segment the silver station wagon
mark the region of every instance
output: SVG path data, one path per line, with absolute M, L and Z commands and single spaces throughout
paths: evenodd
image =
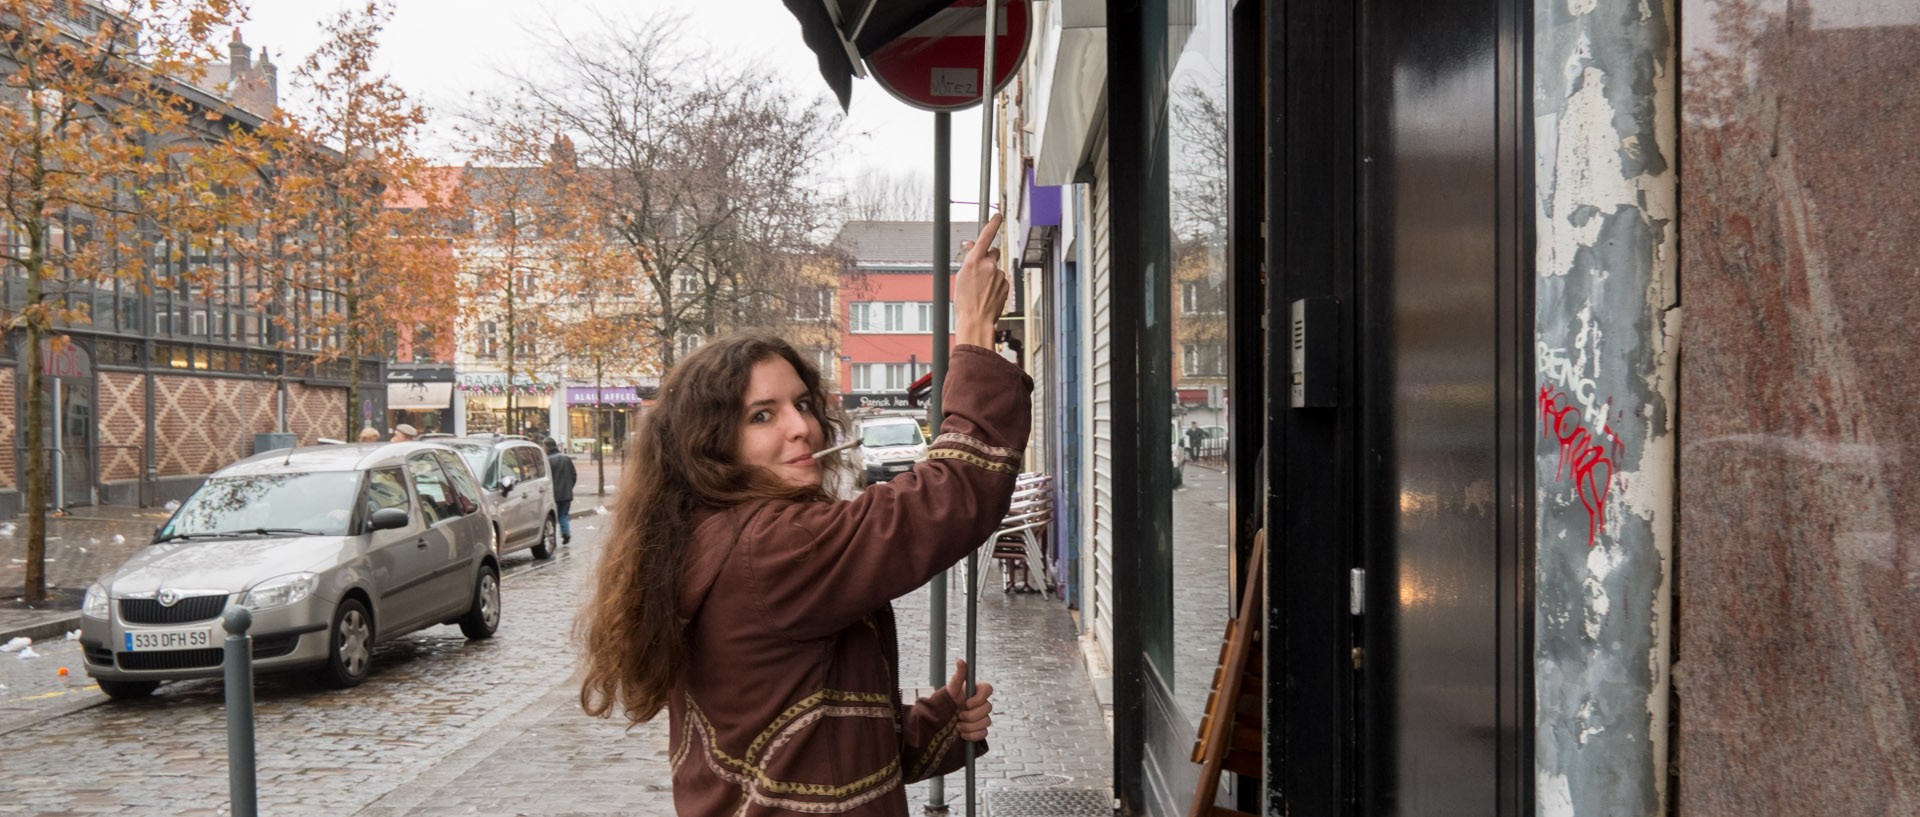
M 317 666 L 334 686 L 355 686 L 370 675 L 373 645 L 437 624 L 457 624 L 469 639 L 489 638 L 500 618 L 499 567 L 492 546 L 492 526 L 478 483 L 461 458 L 438 444 L 406 442 L 319 446 L 268 452 L 235 463 L 212 475 L 155 534 L 154 541 L 89 588 L 84 598 L 81 636 L 86 670 L 112 698 L 146 697 L 164 680 L 220 676 L 226 632 L 220 618 L 231 605 L 251 610 L 254 666 L 261 671 Z

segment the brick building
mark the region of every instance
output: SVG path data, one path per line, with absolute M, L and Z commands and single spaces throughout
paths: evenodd
M 934 223 L 929 221 L 850 221 L 842 228 L 833 245 L 848 261 L 839 281 L 839 360 L 832 362 L 836 381 L 840 384 L 844 408 L 880 407 L 905 408 L 907 388 L 912 381 L 931 370 L 933 346 L 931 303 L 934 280 L 930 261 Z M 949 274 L 958 270 L 958 261 L 964 254 L 963 242 L 971 240 L 979 233 L 973 222 L 951 224 Z
M 282 299 L 261 297 L 272 285 L 225 254 L 167 240 L 160 243 L 140 278 L 93 284 L 63 280 L 68 306 L 85 309 L 85 318 L 55 325 L 66 341 L 27 351 L 21 331 L 0 338 L 0 450 L 0 517 L 20 512 L 24 499 L 25 396 L 20 393 L 26 365 L 42 365 L 48 422 L 44 438 L 51 451 L 50 503 L 58 507 L 162 502 L 191 493 L 210 472 L 253 453 L 255 433 L 287 432 L 302 444 L 345 436 L 347 360 L 325 359 L 315 338 L 298 328 L 341 308 L 337 300 L 314 291 Z M 226 126 L 257 127 L 277 102 L 277 69 L 262 52 L 257 62 L 236 30 L 230 48 L 232 61 L 211 70 L 204 81 L 218 89 L 176 84 L 174 93 L 216 116 L 189 138 L 214 139 Z M 25 272 L 9 266 L 0 270 L 0 317 L 10 318 L 24 302 Z M 188 266 L 221 268 L 219 279 L 206 287 L 186 285 Z M 362 382 L 382 382 L 378 361 L 362 361 Z M 368 392 L 368 410 L 384 414 L 384 395 Z M 25 243 L 18 231 L 4 231 L 0 240 Z M 278 314 L 268 301 L 287 304 Z

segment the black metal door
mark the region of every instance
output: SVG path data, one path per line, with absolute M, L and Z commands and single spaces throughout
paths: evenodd
M 1271 266 L 1281 272 L 1268 316 L 1289 322 L 1295 301 L 1305 301 L 1304 316 L 1324 318 L 1306 332 L 1305 377 L 1333 388 L 1295 408 L 1286 384 L 1270 392 L 1275 517 L 1280 533 L 1269 591 L 1272 638 L 1268 638 L 1270 809 L 1292 813 L 1387 815 L 1518 815 L 1531 809 L 1530 496 L 1531 295 L 1525 267 L 1530 207 L 1523 60 L 1528 7 L 1513 0 L 1436 0 L 1362 3 L 1316 0 L 1269 6 L 1269 82 Z M 1272 349 L 1271 383 L 1287 384 L 1295 373 L 1290 346 Z

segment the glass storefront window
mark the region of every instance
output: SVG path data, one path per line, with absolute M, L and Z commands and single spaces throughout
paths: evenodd
M 1149 145 L 1165 158 L 1152 164 L 1165 170 L 1164 199 L 1146 198 L 1151 206 L 1165 206 L 1165 249 L 1158 256 L 1168 267 L 1153 278 L 1155 309 L 1167 320 L 1167 336 L 1151 336 L 1143 342 L 1156 343 L 1165 337 L 1165 361 L 1142 372 L 1155 379 L 1145 385 L 1168 397 L 1166 420 L 1172 446 L 1165 459 L 1177 472 L 1168 481 L 1172 488 L 1170 562 L 1170 632 L 1148 639 L 1148 654 L 1161 678 L 1171 685 L 1175 704 L 1191 725 L 1199 722 L 1209 693 L 1225 622 L 1232 614 L 1234 592 L 1229 579 L 1234 552 L 1230 537 L 1226 426 L 1227 350 L 1231 348 L 1227 307 L 1228 137 L 1226 129 L 1228 0 L 1198 0 L 1169 4 L 1165 47 L 1173 65 L 1163 96 L 1165 127 Z

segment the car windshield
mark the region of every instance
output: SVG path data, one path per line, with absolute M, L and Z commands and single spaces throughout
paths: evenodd
M 461 457 L 465 461 L 472 472 L 483 479 L 487 479 L 486 466 L 493 446 L 467 443 L 448 443 Z
M 862 426 L 862 445 L 869 447 L 902 446 L 923 444 L 924 439 L 917 425 L 909 422 Z
M 210 479 L 190 496 L 156 538 L 163 540 L 222 534 L 233 535 L 261 532 L 315 535 L 346 535 L 351 521 L 354 497 L 362 475 L 357 470 L 244 476 Z

